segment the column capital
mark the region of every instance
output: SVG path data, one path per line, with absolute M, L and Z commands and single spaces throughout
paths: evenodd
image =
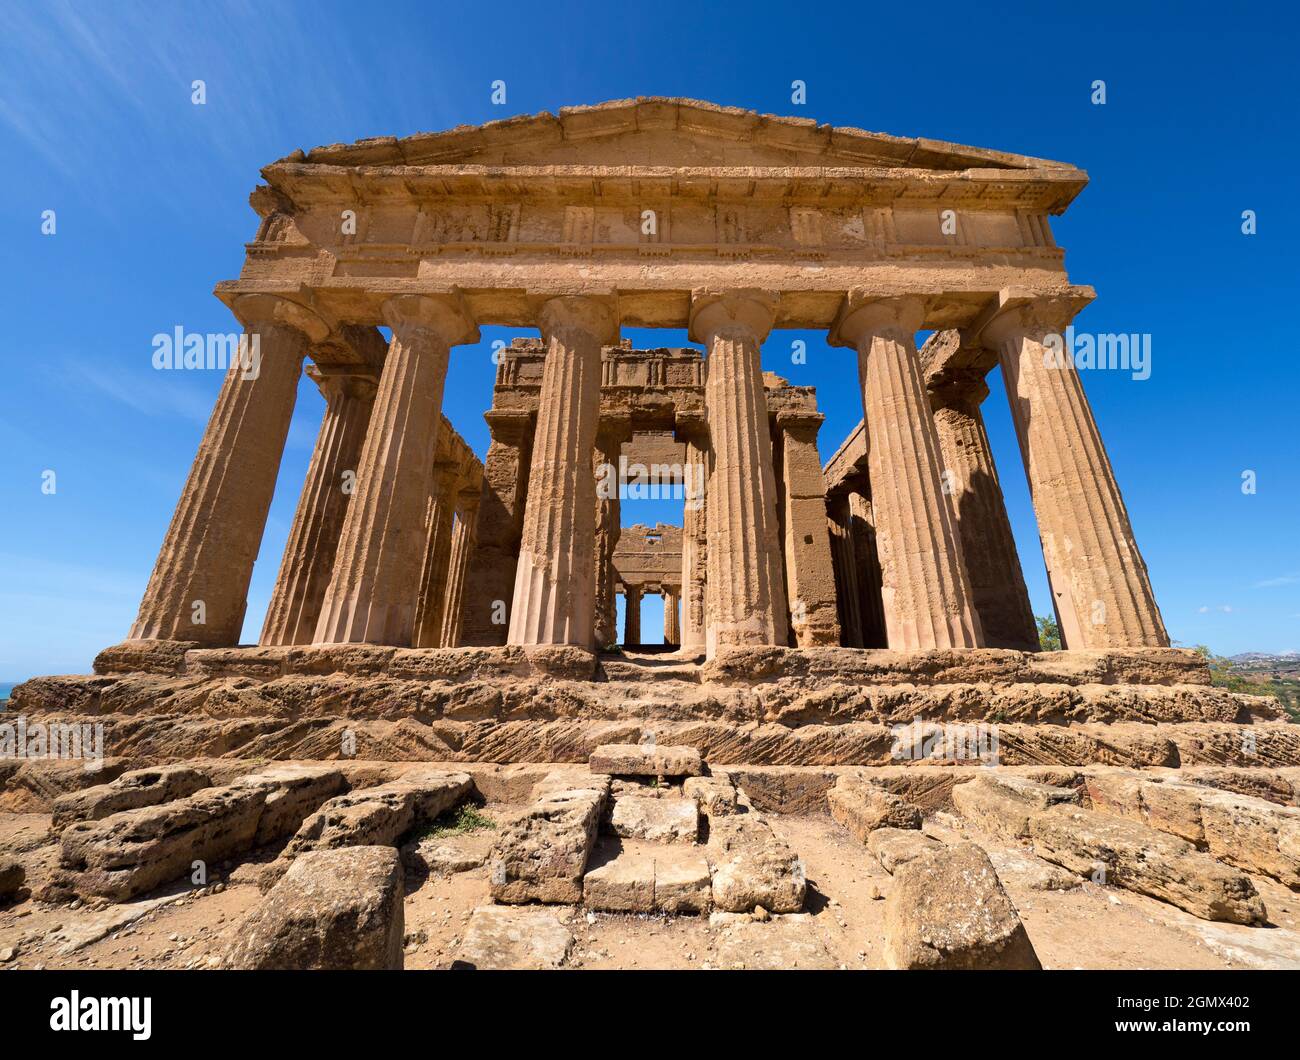
M 618 344 L 619 324 L 617 301 L 613 294 L 599 294 L 550 297 L 541 302 L 537 312 L 538 325 L 544 339 L 549 342 L 551 337 L 575 332 L 600 342 L 602 346 Z
M 836 318 L 828 333 L 827 340 L 829 345 L 858 347 L 864 340 L 875 334 L 889 334 L 896 337 L 904 336 L 915 342 L 915 332 L 922 326 L 926 309 L 924 297 L 915 295 L 876 297 L 855 288 L 847 292 Z
M 306 336 L 311 343 L 320 343 L 332 333 L 333 329 L 316 311 L 300 302 L 279 295 L 258 293 L 237 295 L 231 302 L 231 310 L 245 328 L 253 329 L 259 326 L 277 325 L 291 328 Z
M 1016 289 L 1004 289 L 986 307 L 966 334 L 965 341 L 976 342 L 995 348 L 1018 333 L 1030 332 L 1048 334 L 1062 331 L 1072 320 L 1096 295 L 1090 287 L 1073 287 L 1058 294 L 1043 295 Z
M 926 381 L 932 408 L 956 408 L 973 414 L 989 394 L 989 388 L 983 372 L 973 369 L 946 372 Z
M 362 366 L 350 367 L 331 365 L 322 366 L 313 364 L 306 367 L 305 373 L 317 386 L 319 391 L 327 401 L 333 396 L 348 396 L 371 400 L 376 396 L 379 380 Z
M 754 288 L 722 289 L 697 288 L 692 291 L 689 315 L 688 336 L 691 341 L 707 345 L 716 335 L 730 331 L 742 332 L 743 336 L 761 344 L 772 328 L 780 296 L 771 291 Z
M 477 342 L 480 336 L 478 328 L 459 289 L 453 288 L 446 291 L 394 296 L 387 299 L 381 308 L 385 322 L 399 340 L 404 341 L 421 331 L 431 331 L 448 347 Z

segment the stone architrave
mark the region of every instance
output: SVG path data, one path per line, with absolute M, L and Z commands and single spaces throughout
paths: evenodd
M 617 339 L 617 321 L 612 299 L 596 297 L 561 297 L 547 300 L 541 307 L 539 321 L 547 349 L 525 515 L 510 616 L 508 643 L 518 645 L 573 645 L 590 648 L 594 642 L 596 491 L 591 467 L 600 410 L 601 356 L 602 346 Z
M 309 367 L 306 372 L 316 383 L 326 401 L 326 408 L 265 618 L 259 644 L 266 646 L 311 644 L 330 579 L 347 505 L 355 485 L 355 478 L 377 388 L 376 380 L 372 376 Z
M 785 645 L 788 631 L 772 447 L 759 349 L 773 322 L 776 300 L 772 293 L 754 290 L 718 291 L 696 290 L 691 297 L 690 337 L 707 347 L 705 401 L 713 452 L 709 500 L 708 578 L 710 593 L 707 647 L 710 657 L 723 646 Z
M 1033 500 L 1047 569 L 1065 643 L 1071 650 L 1169 646 L 1169 640 L 1125 506 L 1070 351 L 1064 349 L 1063 331 L 1082 303 L 1074 297 L 1020 299 L 1003 294 L 1001 310 L 983 327 L 980 339 L 998 353 Z
M 295 302 L 269 295 L 245 295 L 236 299 L 233 308 L 244 324 L 244 345 L 231 362 L 188 478 L 160 550 L 129 639 L 193 641 L 205 646 L 231 646 L 238 643 L 247 604 L 247 592 L 275 487 L 307 348 L 325 339 L 331 329 L 315 312 Z
M 832 345 L 850 345 L 857 348 L 866 427 L 870 435 L 869 472 L 882 574 L 882 594 L 890 650 L 978 647 L 981 641 L 978 620 L 973 610 L 960 541 L 942 485 L 939 446 L 915 346 L 915 333 L 923 321 L 923 301 L 910 297 L 871 299 L 850 291 L 830 336 Z
M 363 643 L 410 646 L 413 638 L 419 573 L 427 543 L 426 514 L 431 491 L 445 379 L 451 346 L 478 340 L 478 331 L 458 291 L 443 293 L 399 296 L 386 300 L 382 311 L 393 333 L 359 467 L 357 486 L 345 519 L 334 571 L 315 636 L 315 643 Z

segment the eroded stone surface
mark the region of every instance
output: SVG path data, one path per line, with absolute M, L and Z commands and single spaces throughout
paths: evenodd
M 402 871 L 397 851 L 387 846 L 355 846 L 341 849 L 307 851 L 300 856 L 239 927 L 227 965 L 239 969 L 402 969 L 404 922 Z
M 619 776 L 673 777 L 686 776 L 697 776 L 703 771 L 700 752 L 692 747 L 643 744 L 637 745 L 624 745 L 606 744 L 596 748 L 589 758 L 589 767 L 593 772 Z
M 554 912 L 546 909 L 512 906 L 480 906 L 472 913 L 456 963 L 479 969 L 535 969 L 559 967 L 565 960 L 573 943 L 573 935 Z
M 494 901 L 511 904 L 531 902 L 578 904 L 583 897 L 583 878 L 597 832 L 608 790 L 608 778 L 591 776 L 591 787 L 563 787 L 564 776 L 555 784 L 544 781 L 538 784 L 536 801 L 504 830 L 494 845 L 489 861 L 491 893 Z
M 920 811 L 900 797 L 856 777 L 842 775 L 826 796 L 832 817 L 847 829 L 860 842 L 865 842 L 872 831 L 879 828 L 920 829 L 922 820 Z
M 698 838 L 699 828 L 699 811 L 693 799 L 678 797 L 659 798 L 642 796 L 622 795 L 615 798 L 610 819 L 610 829 L 616 836 L 659 842 L 695 843 Z
M 987 855 L 975 844 L 965 843 L 923 854 L 897 867 L 885 906 L 885 960 L 891 968 L 970 969 L 1040 969 L 1039 962 L 1015 907 L 1007 896 Z
M 802 910 L 806 887 L 806 878 L 803 864 L 794 852 L 773 833 L 770 825 L 757 814 L 752 813 L 720 818 L 711 824 L 708 855 L 714 868 L 712 887 L 714 907 L 725 912 L 749 912 L 760 905 L 770 912 L 794 913 Z
M 191 767 L 180 765 L 125 772 L 111 782 L 60 796 L 54 802 L 52 812 L 52 827 L 58 831 L 73 821 L 99 819 L 121 811 L 157 804 L 186 796 L 211 784 L 208 774 Z
M 870 832 L 864 839 L 869 851 L 878 859 L 885 870 L 893 874 L 899 866 L 908 862 L 923 854 L 941 849 L 942 843 L 916 829 L 908 828 L 880 827 Z

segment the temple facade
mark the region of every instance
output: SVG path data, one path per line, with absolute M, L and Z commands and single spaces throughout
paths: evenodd
M 263 646 L 366 644 L 404 647 L 613 645 L 615 594 L 664 593 L 673 643 L 695 656 L 734 647 L 838 645 L 906 651 L 992 647 L 1036 650 L 1037 635 L 998 480 L 980 412 L 989 370 L 1001 366 L 1035 510 L 1046 568 L 1065 644 L 1078 649 L 1164 648 L 1169 642 L 1114 474 L 1074 365 L 1054 354 L 1056 339 L 1094 292 L 1070 281 L 1050 225 L 1086 184 L 1086 174 L 1067 164 L 923 139 L 906 139 L 674 99 L 636 99 L 426 134 L 301 150 L 267 167 L 250 201 L 262 219 L 240 275 L 215 290 L 260 345 L 258 371 L 231 365 L 128 639 L 236 646 L 303 365 L 325 395 L 326 410 L 260 639 Z M 814 393 L 761 371 L 759 350 L 775 328 L 821 329 L 844 354 L 844 382 L 862 393 L 863 421 L 822 469 Z M 442 415 L 448 359 L 487 325 L 537 329 L 537 337 L 498 351 L 487 456 L 481 464 Z M 620 543 L 619 496 L 643 475 L 681 493 L 685 525 L 673 530 L 675 559 L 652 571 Z M 632 350 L 619 336 L 624 327 L 686 328 L 697 349 Z

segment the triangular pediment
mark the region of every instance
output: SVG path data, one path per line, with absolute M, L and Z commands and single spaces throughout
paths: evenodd
M 1031 157 L 919 138 L 909 138 L 821 124 L 807 118 L 779 117 L 692 100 L 655 97 L 617 101 L 516 118 L 401 138 L 384 137 L 296 152 L 281 162 L 334 166 L 532 166 L 785 167 L 881 167 L 956 172 L 972 169 L 1043 170 L 1071 171 L 1075 167 Z

